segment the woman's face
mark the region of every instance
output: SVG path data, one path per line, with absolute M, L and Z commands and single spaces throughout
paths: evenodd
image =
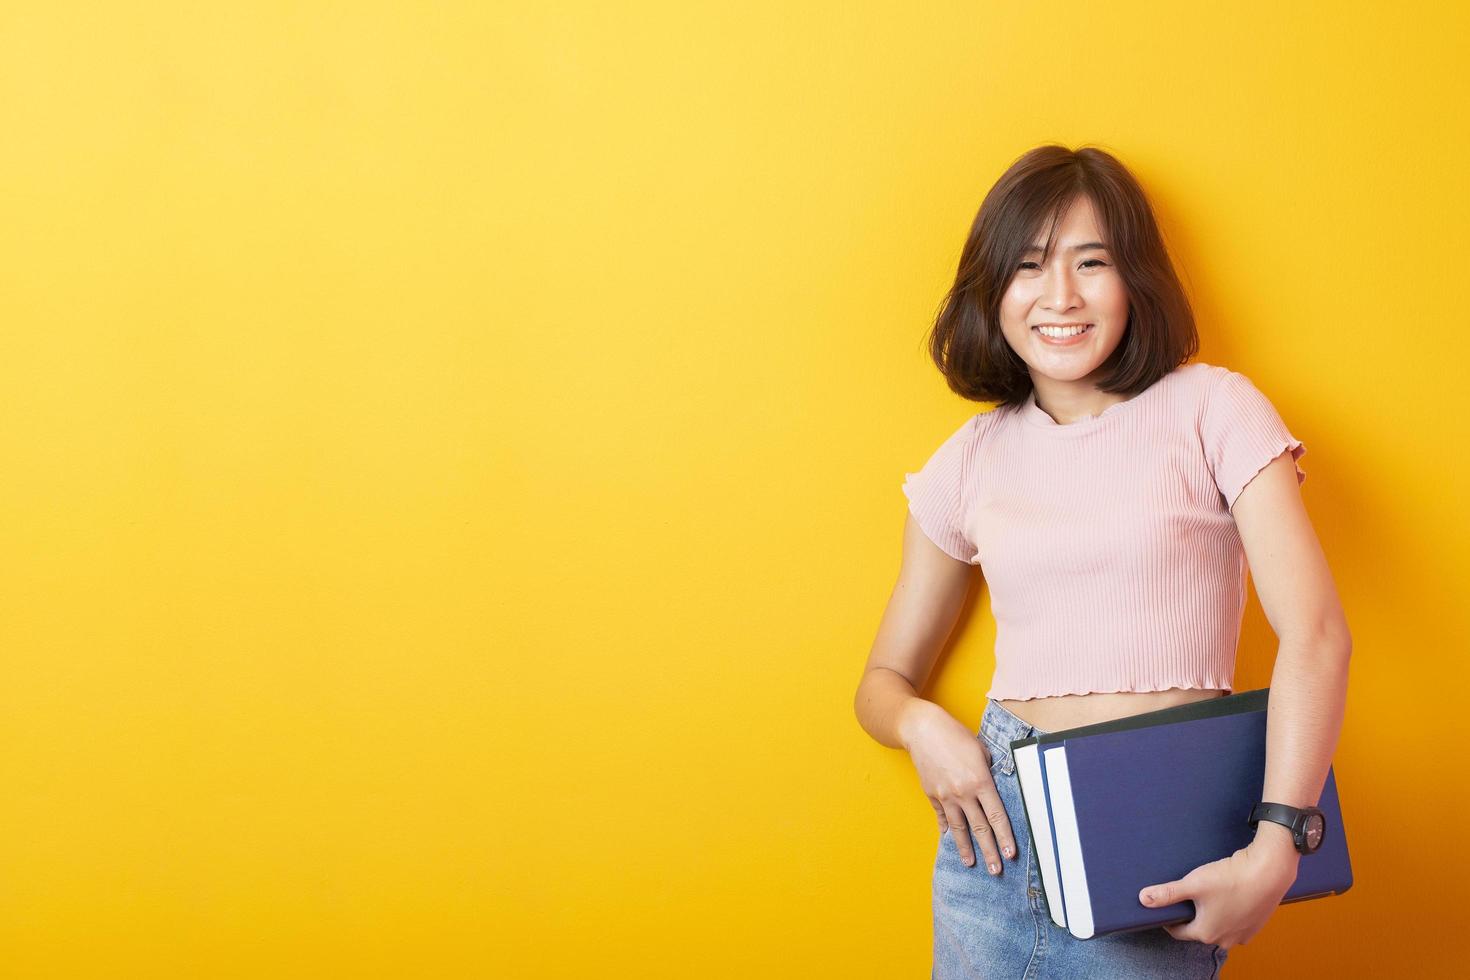
M 1124 337 L 1129 309 L 1126 289 L 1099 230 L 1090 199 L 1079 196 L 1061 220 L 1051 256 L 1042 265 L 1042 240 L 1032 242 L 1033 250 L 1023 256 L 1000 303 L 1001 330 L 1012 349 L 1027 364 L 1034 382 L 1038 375 L 1061 382 L 1087 380 L 1104 364 Z M 1079 336 L 1046 337 L 1037 327 L 1050 324 L 1090 324 Z M 1070 329 L 1059 333 L 1074 334 Z

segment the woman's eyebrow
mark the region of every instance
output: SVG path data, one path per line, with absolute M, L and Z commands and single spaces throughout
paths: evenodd
M 1099 242 L 1089 242 L 1071 246 L 1067 251 L 1074 252 L 1097 249 L 1098 250 L 1106 250 L 1107 246 L 1103 243 Z M 1040 245 L 1033 245 L 1026 249 L 1024 254 L 1030 254 L 1045 251 Z

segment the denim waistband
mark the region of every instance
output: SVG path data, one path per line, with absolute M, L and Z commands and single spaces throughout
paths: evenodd
M 1014 772 L 1014 765 L 1010 745 L 1011 741 L 1048 733 L 1029 724 L 994 701 L 988 701 L 982 719 L 980 734 L 987 742 L 992 752 L 992 760 L 1007 774 Z

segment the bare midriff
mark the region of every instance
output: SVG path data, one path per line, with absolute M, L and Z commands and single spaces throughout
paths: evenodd
M 1225 696 L 1228 691 L 1174 688 L 1168 690 L 1149 692 L 1114 692 L 1053 696 L 1023 700 L 996 699 L 998 704 L 1031 726 L 1046 733 L 1128 717 L 1146 712 Z

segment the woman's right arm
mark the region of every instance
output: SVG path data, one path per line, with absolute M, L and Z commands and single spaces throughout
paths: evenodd
M 939 705 L 918 697 L 946 640 L 956 624 L 972 580 L 973 567 L 946 554 L 926 537 L 911 513 L 904 524 L 902 560 L 898 578 L 887 603 L 854 702 L 860 724 L 877 742 L 889 747 L 909 749 L 908 733 Z
M 936 703 L 918 697 L 939 654 L 957 621 L 972 582 L 973 566 L 948 555 L 931 541 L 909 513 L 904 528 L 902 564 L 856 693 L 854 706 L 861 727 L 884 746 L 905 749 L 910 754 L 942 830 L 949 828 L 964 863 L 974 865 L 971 833 L 979 843 L 993 874 L 999 872 L 1001 851 L 1011 858 L 1016 852 L 1014 837 L 989 770 L 991 760 L 983 742 Z

